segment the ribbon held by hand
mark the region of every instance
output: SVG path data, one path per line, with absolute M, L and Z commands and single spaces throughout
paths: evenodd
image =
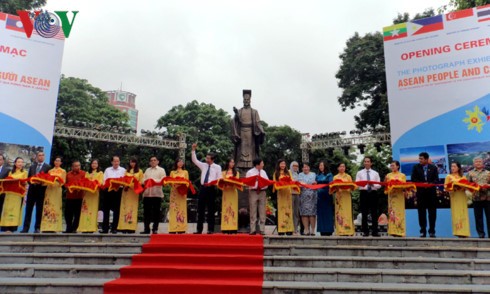
M 161 184 L 165 186 L 166 185 L 171 185 L 176 188 L 180 195 L 187 195 L 187 191 L 189 188 L 192 194 L 196 194 L 196 192 L 193 185 L 189 180 L 182 177 L 165 177 L 161 180 Z
M 103 186 L 103 187 L 108 189 L 108 191 L 116 191 L 120 189 L 122 187 L 126 188 L 127 187 L 134 190 L 135 193 L 138 194 L 143 193 L 144 189 L 139 182 L 134 176 L 127 176 L 126 174 L 126 176 L 118 178 L 111 178 L 106 180 Z
M 39 184 L 54 185 L 57 181 L 60 185 L 64 185 L 64 180 L 60 177 L 56 175 L 51 175 L 47 173 L 42 172 L 38 174 L 29 178 L 29 182 L 32 184 Z
M 29 179 L 15 179 L 11 177 L 7 177 L 6 179 L 0 179 L 0 194 L 7 193 L 15 194 L 16 195 L 22 197 L 25 195 L 26 191 L 25 184 L 28 180 Z
M 82 178 L 82 179 L 68 183 L 65 184 L 65 186 L 68 190 L 72 194 L 75 190 L 79 190 L 86 191 L 91 193 L 95 193 L 99 187 L 99 182 L 95 180 L 91 180 L 87 178 Z

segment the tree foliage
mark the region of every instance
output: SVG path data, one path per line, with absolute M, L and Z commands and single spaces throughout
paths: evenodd
M 198 148 L 197 153 L 198 159 L 203 159 L 209 151 L 216 154 L 216 163 L 222 165 L 233 155 L 233 145 L 231 141 L 231 118 L 229 114 L 222 109 L 218 109 L 212 104 L 200 103 L 195 100 L 185 105 L 178 105 L 173 107 L 164 115 L 158 119 L 156 127 L 160 129 L 165 129 L 170 136 L 176 136 L 179 132 L 187 134 L 186 142 L 189 148 L 192 143 L 198 143 Z M 199 170 L 196 168 L 189 168 L 191 179 L 199 179 Z M 187 152 L 186 157 L 191 156 Z
M 108 98 L 102 90 L 91 85 L 87 80 L 71 77 L 66 78 L 62 76 L 60 84 L 56 113 L 57 119 L 57 123 L 63 123 L 71 122 L 69 125 L 76 121 L 87 124 L 91 123 L 115 126 L 127 126 L 128 116 L 114 107 L 108 104 Z M 110 156 L 113 154 L 120 154 L 122 147 L 116 144 L 110 144 L 102 142 L 92 142 L 83 140 L 79 140 L 54 137 L 51 158 L 58 155 L 63 157 L 66 167 L 75 159 L 85 163 L 92 157 L 99 158 L 102 167 L 108 166 L 110 162 Z
M 0 3 L 0 11 L 6 13 L 10 14 L 17 15 L 17 10 L 29 10 L 38 9 L 42 7 L 46 4 L 46 0 L 2 0 Z
M 280 126 L 267 126 L 264 122 L 266 135 L 265 141 L 261 148 L 261 157 L 264 161 L 266 172 L 272 177 L 276 164 L 279 159 L 285 159 L 289 167 L 290 162 L 295 161 L 300 161 L 301 157 L 301 151 L 300 147 L 301 141 L 301 133 L 291 127 L 286 125 Z
M 450 0 L 448 5 L 445 5 L 441 8 L 439 12 L 441 13 L 449 11 L 455 11 L 462 10 L 474 7 L 488 5 L 486 4 L 490 4 L 490 0 Z

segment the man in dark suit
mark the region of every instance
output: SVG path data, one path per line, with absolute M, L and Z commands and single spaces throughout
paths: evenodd
M 22 233 L 28 233 L 31 223 L 32 214 L 34 206 L 36 206 L 36 212 L 35 233 L 39 233 L 40 229 L 42 214 L 44 198 L 45 196 L 46 186 L 38 184 L 30 184 L 28 190 L 27 194 L 26 207 L 26 213 Z M 45 163 L 45 153 L 41 151 L 36 154 L 36 162 L 33 163 L 29 169 L 28 178 L 34 176 L 42 172 L 47 173 L 51 168 L 49 164 Z
M 0 179 L 4 179 L 9 175 L 10 169 L 6 166 L 5 162 L 5 158 L 3 154 L 0 154 Z M 0 194 L 0 218 L 3 207 L 4 200 L 5 198 L 5 194 Z
M 432 238 L 436 237 L 435 232 L 435 227 L 437 211 L 437 193 L 435 185 L 434 187 L 422 188 L 417 187 L 417 198 L 418 214 L 420 229 L 420 237 L 426 237 L 427 217 L 427 212 L 428 210 L 429 226 L 429 234 Z M 429 155 L 426 151 L 419 154 L 419 164 L 416 164 L 413 168 L 411 176 L 411 181 L 416 182 L 432 184 L 437 184 L 439 179 L 438 170 L 436 166 L 432 164 L 429 164 Z

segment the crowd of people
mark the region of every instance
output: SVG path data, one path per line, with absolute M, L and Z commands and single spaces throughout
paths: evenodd
M 318 164 L 316 174 L 307 163 L 303 163 L 301 173 L 297 161 L 291 162 L 288 169 L 287 161 L 281 159 L 277 162 L 271 181 L 264 169 L 264 161 L 259 158 L 253 160 L 253 166 L 241 180 L 233 159 L 228 160 L 223 169 L 217 164 L 213 153 L 208 153 L 204 161 L 200 161 L 196 155 L 197 144 L 192 144 L 191 161 L 201 172 L 198 200 L 198 216 L 196 234 L 203 234 L 205 218 L 208 225 L 207 234 L 213 234 L 215 226 L 215 201 L 218 194 L 218 189 L 222 189 L 221 228 L 222 233 L 235 234 L 238 229 L 238 191 L 246 187 L 248 192 L 250 223 L 250 235 L 265 234 L 267 196 L 266 192 L 268 185 L 273 185 L 273 191 L 277 193 L 277 232 L 282 235 L 314 235 L 318 233 L 322 236 L 351 236 L 355 234 L 352 205 L 352 192 L 356 189 L 360 190 L 359 204 L 362 217 L 362 236 L 379 236 L 378 225 L 378 204 L 379 190 L 384 186 L 388 201 L 388 235 L 401 237 L 406 236 L 405 201 L 415 190 L 421 237 L 436 237 L 437 198 L 436 194 L 439 178 L 437 167 L 431 164 L 427 152 L 419 153 L 419 163 L 413 167 L 410 183 L 400 169 L 400 163 L 394 160 L 390 165 L 391 171 L 382 182 L 378 173 L 372 167 L 372 158 L 365 156 L 362 169 L 357 172 L 354 181 L 347 172 L 345 163 L 337 164 L 335 177 L 331 172 L 327 163 L 323 161 Z M 36 209 L 34 232 L 62 232 L 62 186 L 66 186 L 64 214 L 66 233 L 92 233 L 98 231 L 98 219 L 99 203 L 102 204 L 103 219 L 100 233 L 135 233 L 137 229 L 139 201 L 142 195 L 144 227 L 142 234 L 158 233 L 162 203 L 164 196 L 162 186 L 170 182 L 168 233 L 179 234 L 188 232 L 187 203 L 188 190 L 193 188 L 182 159 L 177 159 L 168 178 L 157 157 L 151 156 L 147 170 L 143 171 L 135 158 L 131 159 L 127 168 L 121 167 L 119 156 L 113 156 L 109 167 L 102 172 L 97 159 L 91 160 L 89 172 L 82 171 L 80 160 L 73 161 L 69 173 L 62 169 L 62 157 L 54 157 L 53 167 L 46 163 L 44 152 L 39 152 L 29 170 L 24 170 L 23 158 L 16 158 L 11 169 L 5 166 L 4 157 L 0 154 L 0 179 L 23 180 L 45 173 L 58 179 L 49 184 L 31 180 L 25 197 L 7 192 L 0 196 L 1 217 L 0 224 L 2 232 L 15 232 L 21 224 L 23 203 L 25 202 L 25 215 L 21 233 L 27 233 L 31 227 L 32 211 Z M 488 192 L 490 172 L 484 169 L 482 158 L 474 158 L 474 169 L 464 175 L 458 162 L 451 163 L 451 172 L 445 179 L 444 187 L 450 194 L 453 235 L 460 237 L 470 237 L 468 203 L 469 197 L 473 203 L 476 228 L 480 239 L 485 237 L 483 213 L 487 221 L 487 233 L 490 226 L 490 196 Z M 80 184 L 84 178 L 91 183 L 97 183 L 97 189 L 89 189 Z M 121 178 L 129 178 L 131 185 L 121 185 Z M 369 228 L 368 215 L 373 216 Z M 110 223 L 110 210 L 113 217 Z

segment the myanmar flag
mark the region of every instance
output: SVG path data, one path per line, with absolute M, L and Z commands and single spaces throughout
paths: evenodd
M 407 30 L 406 23 L 402 23 L 400 24 L 396 24 L 388 27 L 384 27 L 383 30 L 384 41 L 387 41 L 402 38 L 407 37 Z
M 411 21 L 408 25 L 408 28 L 410 32 L 410 35 L 415 35 L 427 33 L 445 29 L 444 28 L 443 21 L 443 17 L 442 15 L 438 15 L 436 16 L 430 17 Z

